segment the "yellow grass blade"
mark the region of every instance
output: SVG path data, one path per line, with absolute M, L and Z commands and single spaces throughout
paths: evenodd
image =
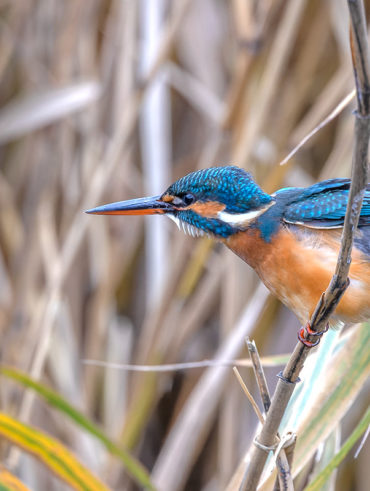
M 5 468 L 0 468 L 0 491 L 29 491 L 29 488 L 24 485 L 19 479 Z
M 22 423 L 3 413 L 0 413 L 0 435 L 26 451 L 34 455 L 41 461 L 62 480 L 69 484 L 74 489 L 80 491 L 108 491 L 109 489 L 96 477 L 89 471 L 61 444 L 55 439 L 43 433 L 36 429 Z
M 154 489 L 150 481 L 149 475 L 143 465 L 132 456 L 124 449 L 112 440 L 96 425 L 70 404 L 66 400 L 53 390 L 29 377 L 27 374 L 13 368 L 4 366 L 0 368 L 0 374 L 13 380 L 35 391 L 41 397 L 45 400 L 48 405 L 54 407 L 80 427 L 85 431 L 101 441 L 108 451 L 120 459 L 124 465 L 127 471 L 137 482 L 141 487 L 149 489 Z

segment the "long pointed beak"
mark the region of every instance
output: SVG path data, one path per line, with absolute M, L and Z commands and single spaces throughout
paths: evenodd
M 89 214 L 118 215 L 139 215 L 162 214 L 167 213 L 173 210 L 173 206 L 170 203 L 162 201 L 160 196 L 153 197 L 146 197 L 138 199 L 117 202 L 100 206 L 92 209 L 84 211 Z

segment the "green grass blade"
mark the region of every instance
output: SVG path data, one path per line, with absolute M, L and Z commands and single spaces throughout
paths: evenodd
M 339 465 L 343 460 L 352 448 L 356 442 L 366 430 L 370 423 L 370 409 L 369 407 L 365 414 L 352 433 L 343 445 L 340 450 L 333 458 L 328 464 L 306 488 L 306 491 L 320 491 L 331 474 Z
M 128 472 L 138 484 L 148 489 L 154 489 L 147 472 L 143 465 L 117 444 L 110 439 L 101 429 L 87 418 L 79 411 L 71 405 L 57 393 L 44 385 L 34 380 L 24 373 L 12 368 L 4 366 L 0 368 L 0 374 L 6 377 L 18 382 L 24 386 L 35 391 L 39 395 L 51 406 L 55 408 L 64 414 L 89 433 L 94 436 L 102 442 L 109 452 L 119 458 L 123 463 Z
M 302 377 L 303 381 L 297 389 L 301 391 L 296 400 L 300 404 L 303 396 L 306 402 L 305 408 L 301 406 L 298 421 L 294 410 L 291 412 L 293 424 L 289 419 L 285 421 L 284 432 L 288 429 L 296 432 L 298 437 L 295 449 L 292 470 L 293 477 L 295 478 L 338 424 L 354 402 L 370 373 L 370 353 L 368 348 L 370 341 L 370 331 L 368 322 L 353 327 L 342 335 L 334 349 L 330 349 L 330 353 L 326 358 L 318 378 L 310 378 L 310 359 L 305 365 L 306 372 Z M 275 465 L 271 457 L 264 472 L 264 479 L 261 489 L 268 489 L 275 478 L 271 473 Z M 305 397 L 305 384 L 308 388 L 310 398 Z M 315 390 L 311 391 L 311 384 L 315 384 Z
M 370 372 L 370 353 L 368 348 L 370 341 L 370 331 L 368 323 L 351 328 L 343 337 L 345 341 L 333 354 L 327 361 L 325 373 L 316 382 L 316 390 L 301 416 L 300 424 L 296 429 L 298 436 L 293 465 L 293 476 L 298 473 L 308 461 L 317 449 L 321 442 L 325 440 L 350 408 L 368 377 Z
M 315 461 L 313 469 L 311 473 L 312 480 L 329 464 L 339 450 L 340 449 L 341 435 L 341 426 L 339 423 L 333 430 L 323 444 L 323 448 L 319 458 L 318 457 L 314 459 Z M 325 483 L 322 487 L 322 491 L 333 491 L 335 488 L 335 484 L 337 476 L 337 472 L 332 472 L 329 479 Z

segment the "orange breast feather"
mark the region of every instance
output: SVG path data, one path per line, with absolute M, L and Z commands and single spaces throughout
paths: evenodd
M 327 287 L 334 272 L 340 244 L 340 230 L 327 230 L 309 229 L 295 226 L 295 230 L 283 227 L 268 244 L 261 238 L 257 229 L 251 229 L 234 235 L 225 241 L 226 245 L 256 270 L 261 279 L 270 290 L 289 308 L 296 314 L 302 324 L 308 321 L 321 295 Z M 352 262 L 350 270 L 350 285 L 340 302 L 335 313 L 337 319 L 347 323 L 353 323 L 363 321 L 370 318 L 370 265 L 368 259 L 359 250 L 354 249 L 352 255 Z

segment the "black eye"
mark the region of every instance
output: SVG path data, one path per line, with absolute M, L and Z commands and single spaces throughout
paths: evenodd
M 185 205 L 188 206 L 192 204 L 195 200 L 195 196 L 193 194 L 189 193 L 182 197 L 182 199 Z

